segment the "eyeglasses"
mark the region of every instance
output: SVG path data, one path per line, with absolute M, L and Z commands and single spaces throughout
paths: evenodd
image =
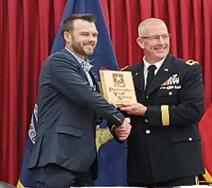
M 164 41 L 165 41 L 169 39 L 170 39 L 171 34 L 165 34 L 161 35 L 154 35 L 147 37 L 141 37 L 139 38 L 146 39 L 150 40 L 154 42 L 158 42 L 161 36 Z

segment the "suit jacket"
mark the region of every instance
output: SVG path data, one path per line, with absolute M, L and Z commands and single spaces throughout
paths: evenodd
M 124 120 L 124 116 L 112 105 L 111 105 L 94 89 L 90 86 L 85 73 L 81 66 L 72 54 L 65 49 L 60 52 L 58 52 L 48 57 L 43 64 L 40 74 L 39 80 L 38 103 L 38 123 L 36 141 L 31 156 L 29 167 L 30 168 L 45 166 L 49 163 L 55 163 L 69 170 L 80 172 L 84 172 L 90 168 L 96 157 L 95 132 L 96 125 L 99 115 L 114 124 L 118 126 L 122 124 Z M 92 73 L 90 72 L 92 79 L 93 77 L 94 85 L 99 89 Z M 94 174 L 97 174 L 97 169 L 94 167 Z
M 184 61 L 169 54 L 154 78 L 148 90 L 144 90 L 143 62 L 139 63 L 125 69 L 132 72 L 137 96 L 138 102 L 147 106 L 147 111 L 145 116 L 130 116 L 132 128 L 128 141 L 128 158 L 127 163 L 128 169 L 127 176 L 128 182 L 135 183 L 156 183 L 187 176 L 198 175 L 204 173 L 201 147 L 200 143 L 201 139 L 196 122 L 201 118 L 203 112 L 204 100 L 204 93 L 202 77 L 202 70 L 199 63 L 192 61 Z

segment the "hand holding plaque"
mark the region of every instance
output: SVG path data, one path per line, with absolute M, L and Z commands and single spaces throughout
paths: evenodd
M 134 85 L 132 77 L 132 73 L 129 71 L 118 71 L 104 70 L 100 70 L 100 75 L 102 91 L 102 94 L 107 101 L 110 102 L 118 107 L 122 107 L 122 104 L 125 103 L 137 103 L 137 101 L 135 93 Z

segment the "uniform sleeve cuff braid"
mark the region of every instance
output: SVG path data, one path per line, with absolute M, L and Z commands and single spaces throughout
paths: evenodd
M 162 124 L 164 126 L 169 126 L 170 125 L 169 112 L 169 106 L 167 105 L 163 105 L 161 106 L 161 110 Z

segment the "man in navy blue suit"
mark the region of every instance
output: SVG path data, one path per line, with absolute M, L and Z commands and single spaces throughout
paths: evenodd
M 96 126 L 100 121 L 103 118 L 111 123 L 116 125 L 116 132 L 120 141 L 125 140 L 129 134 L 131 127 L 128 119 L 111 104 L 106 101 L 99 93 L 99 89 L 93 74 L 90 70 L 91 66 L 85 56 L 93 54 L 97 41 L 98 32 L 95 23 L 95 16 L 91 14 L 75 14 L 66 19 L 63 23 L 62 28 L 62 35 L 65 41 L 65 48 L 60 51 L 48 57 L 43 64 L 40 74 L 39 81 L 38 101 L 39 105 L 38 120 L 39 118 L 36 141 L 31 156 L 29 167 L 34 174 L 37 183 L 37 187 L 58 187 L 83 186 L 92 186 L 97 176 L 97 157 L 95 141 L 95 132 Z

